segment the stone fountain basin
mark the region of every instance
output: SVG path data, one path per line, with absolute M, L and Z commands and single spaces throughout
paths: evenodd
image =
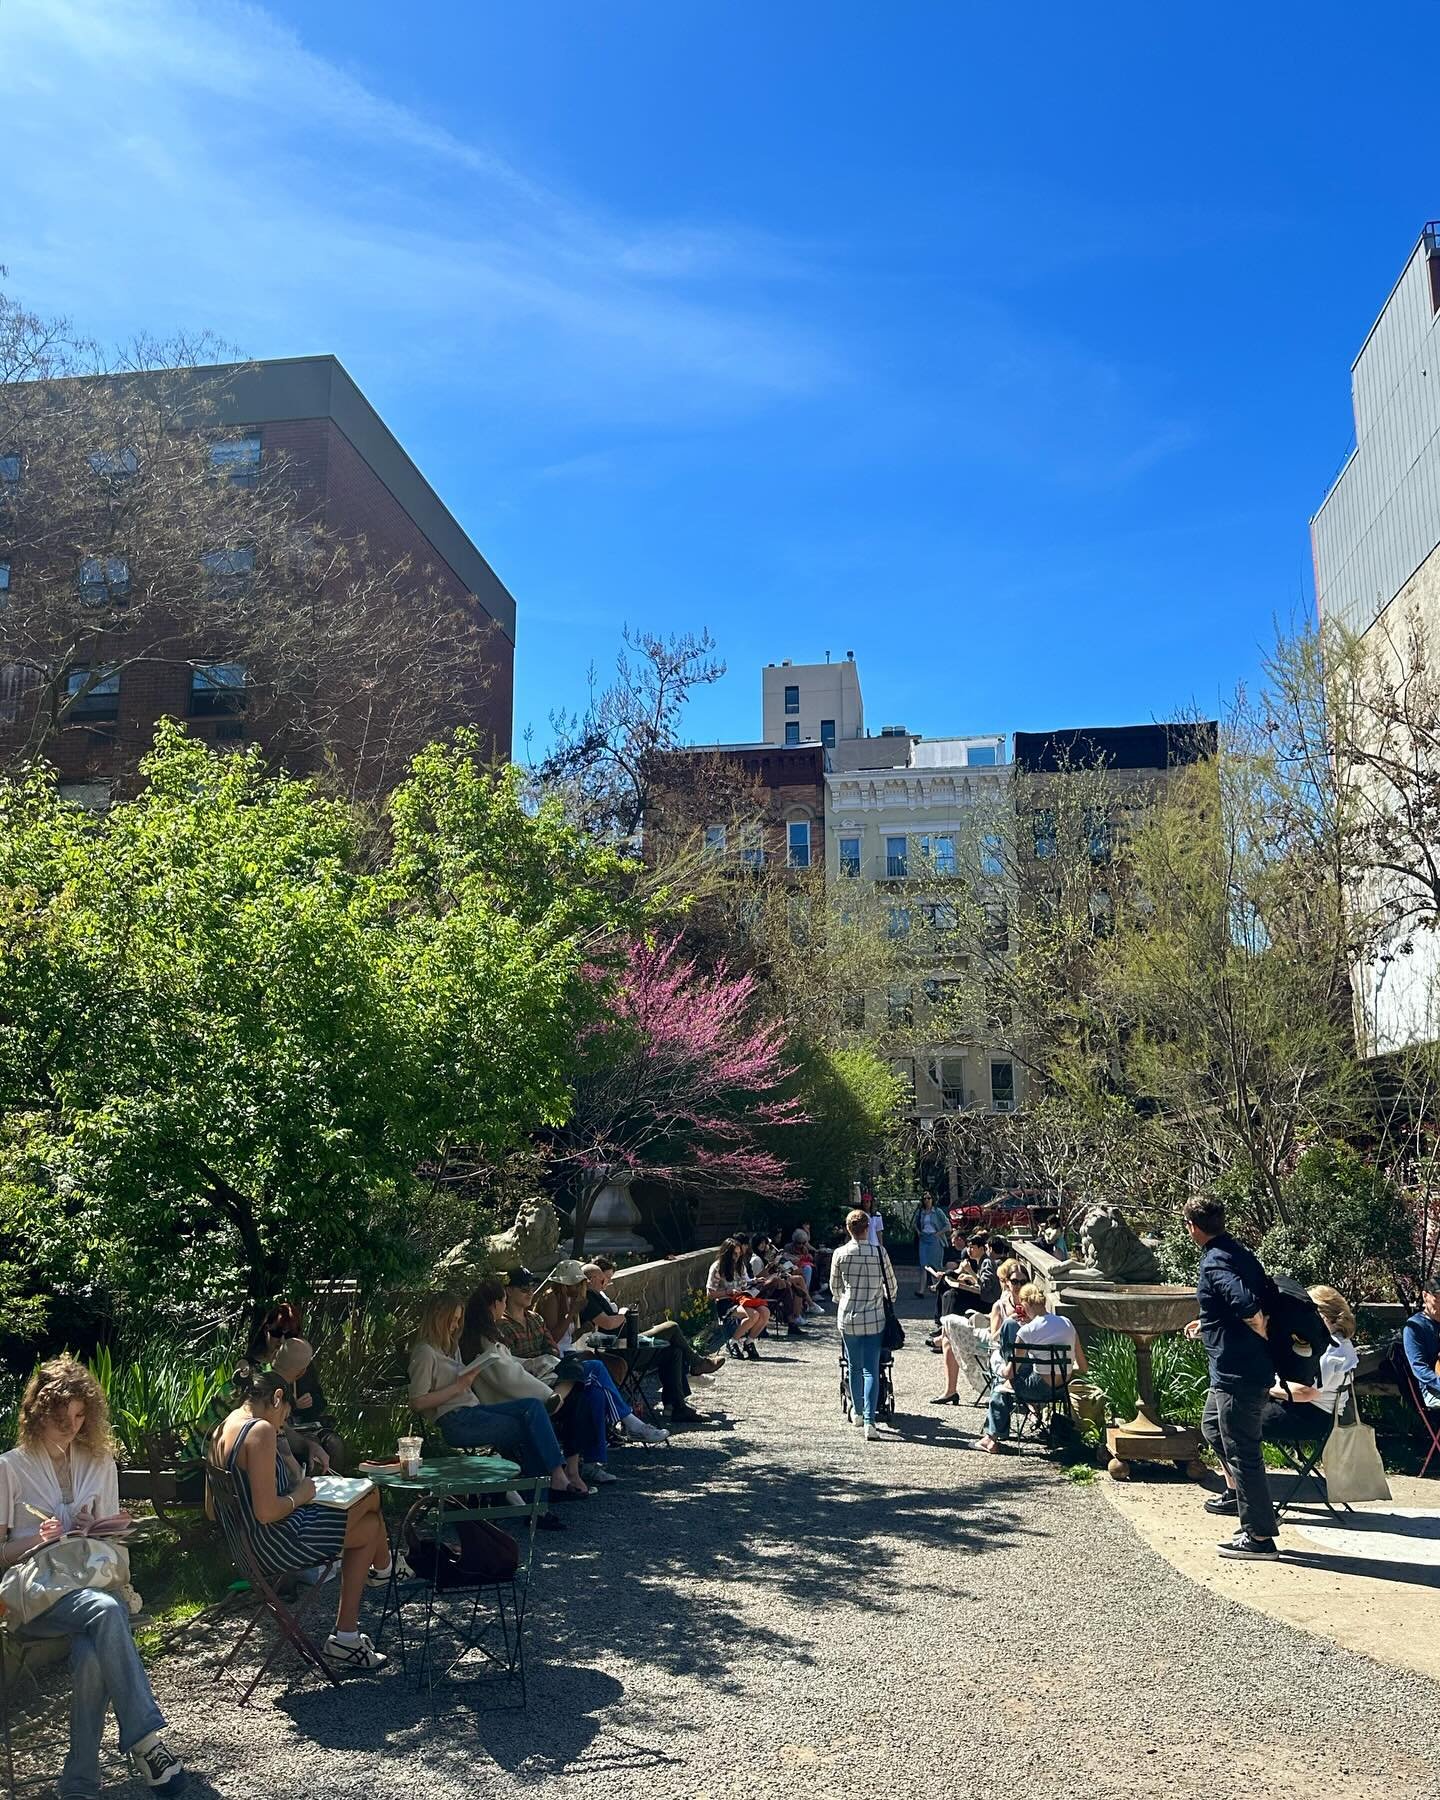
M 1133 1335 L 1156 1336 L 1180 1331 L 1199 1314 L 1196 1292 L 1190 1287 L 1136 1284 L 1101 1293 L 1076 1292 L 1072 1298 L 1096 1327 Z

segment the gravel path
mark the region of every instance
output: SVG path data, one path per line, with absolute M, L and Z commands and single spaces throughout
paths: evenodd
M 1241 1795 L 1253 1800 L 1308 1800 L 1440 1792 L 1440 1694 L 1433 1685 L 1282 1626 L 1202 1591 L 1152 1555 L 1095 1489 L 1069 1483 L 1036 1449 L 992 1459 L 971 1450 L 978 1413 L 926 1407 L 940 1368 L 914 1330 L 896 1365 L 902 1437 L 868 1445 L 839 1420 L 834 1335 L 828 1324 L 807 1345 L 766 1344 L 762 1366 L 728 1367 L 703 1402 L 729 1414 L 730 1427 L 683 1434 L 666 1450 L 620 1452 L 622 1484 L 567 1514 L 569 1533 L 544 1537 L 531 1626 L 532 1675 L 527 1713 L 480 1710 L 451 1692 L 434 1720 L 395 1672 L 333 1693 L 309 1685 L 240 1710 L 209 1686 L 199 1646 L 189 1663 L 167 1662 L 159 1684 L 177 1747 L 198 1774 L 191 1791 L 233 1797 L 545 1796 L 549 1800 L 702 1800 L 781 1790 L 840 1796 L 958 1794 L 981 1800 Z

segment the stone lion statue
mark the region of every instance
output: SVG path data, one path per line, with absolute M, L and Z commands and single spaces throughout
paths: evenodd
M 1082 1229 L 1082 1248 L 1086 1261 L 1108 1279 L 1117 1283 L 1160 1283 L 1163 1273 L 1155 1252 L 1144 1245 L 1115 1205 L 1102 1205 L 1092 1209 L 1085 1219 Z
M 550 1201 L 542 1197 L 532 1197 L 521 1202 L 513 1223 L 508 1229 L 486 1239 L 488 1254 L 494 1266 L 501 1268 L 524 1266 L 543 1278 L 559 1261 L 561 1221 L 558 1211 Z

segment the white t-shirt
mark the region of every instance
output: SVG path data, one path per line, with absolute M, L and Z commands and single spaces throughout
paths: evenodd
M 1036 1348 L 1051 1346 L 1067 1348 L 1070 1353 L 1069 1369 L 1074 1370 L 1078 1334 L 1072 1322 L 1055 1313 L 1046 1312 L 1038 1318 L 1028 1320 L 1019 1327 L 1017 1343 Z M 1043 1382 L 1048 1379 L 1055 1385 L 1060 1386 L 1053 1363 L 1043 1357 L 1022 1359 L 1017 1364 L 1017 1379 L 1031 1378 Z
M 877 1210 L 868 1215 L 868 1243 L 873 1247 L 880 1246 L 884 1223 L 882 1214 Z
M 1358 1366 L 1358 1354 L 1353 1343 L 1341 1337 L 1333 1342 L 1320 1358 L 1320 1380 L 1318 1397 L 1311 1403 L 1328 1412 L 1334 1413 L 1339 1397 L 1340 1390 L 1345 1380 Z

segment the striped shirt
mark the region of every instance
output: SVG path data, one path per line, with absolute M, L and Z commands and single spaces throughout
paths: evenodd
M 837 1303 L 837 1324 L 842 1335 L 855 1336 L 877 1335 L 883 1331 L 885 1322 L 884 1298 L 895 1299 L 899 1285 L 885 1248 L 851 1240 L 834 1253 L 831 1265 L 830 1286 Z

